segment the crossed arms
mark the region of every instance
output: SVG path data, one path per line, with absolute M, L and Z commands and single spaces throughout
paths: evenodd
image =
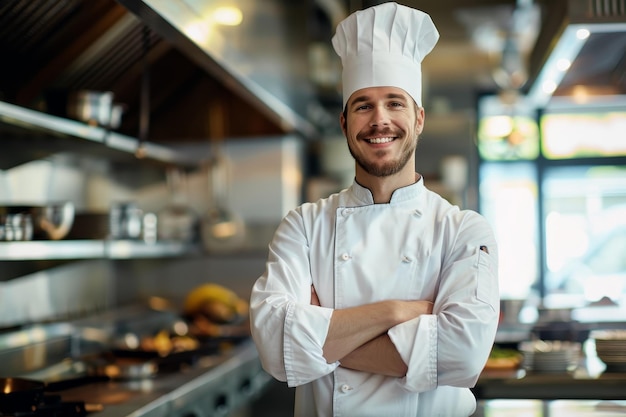
M 420 300 L 411 301 L 397 300 L 387 300 L 378 302 L 344 309 L 337 309 L 333 311 L 327 336 L 323 348 L 323 354 L 328 364 L 339 360 L 342 367 L 389 376 L 404 377 L 407 371 L 407 365 L 402 359 L 386 332 L 394 326 L 424 314 L 432 314 L 432 302 Z M 319 307 L 320 303 L 316 292 L 312 285 L 311 290 L 311 304 Z

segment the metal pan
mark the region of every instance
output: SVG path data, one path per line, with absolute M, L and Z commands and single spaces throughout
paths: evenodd
M 21 378 L 0 378 L 0 413 L 13 413 L 21 411 L 28 411 L 32 409 L 43 401 L 44 396 L 45 382 Z
M 0 378 L 0 415 L 7 413 L 14 413 L 24 411 L 31 411 L 43 402 L 45 392 L 53 392 L 60 391 L 94 382 L 106 381 L 108 378 L 100 376 L 98 377 L 82 377 L 74 378 L 48 383 L 42 381 L 25 378 Z
M 152 361 L 158 366 L 159 370 L 175 369 L 183 365 L 191 365 L 197 362 L 201 357 L 205 356 L 218 354 L 220 350 L 219 342 L 216 340 L 212 340 L 201 343 L 197 348 L 188 350 L 176 351 L 163 355 L 159 351 L 139 349 L 113 348 L 109 353 L 114 357 L 120 359 L 140 359 Z
M 158 364 L 152 360 L 138 360 L 131 358 L 121 358 L 105 357 L 100 357 L 88 359 L 84 361 L 88 374 L 95 376 L 105 376 L 111 379 L 118 380 L 131 380 L 146 379 L 154 377 L 157 373 L 159 369 Z

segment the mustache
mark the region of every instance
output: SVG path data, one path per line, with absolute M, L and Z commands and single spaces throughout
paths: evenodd
M 376 136 L 380 136 L 399 137 L 404 135 L 406 133 L 401 129 L 396 130 L 389 128 L 391 127 L 386 127 L 382 129 L 377 128 L 373 127 L 365 131 L 362 131 L 357 134 L 357 139 L 361 140 L 370 137 Z

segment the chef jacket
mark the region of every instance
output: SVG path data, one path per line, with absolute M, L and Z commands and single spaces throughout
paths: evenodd
M 497 248 L 492 230 L 486 220 L 475 211 L 461 210 L 426 188 L 421 179 L 415 184 L 395 190 L 388 204 L 374 204 L 372 193 L 355 182 L 347 189 L 313 203 L 306 203 L 288 213 L 278 227 L 270 244 L 265 273 L 254 283 L 251 296 L 251 331 L 264 369 L 275 378 L 296 388 L 294 417 L 322 416 L 377 417 L 383 416 L 466 417 L 474 412 L 477 402 L 469 389 L 474 385 L 486 361 L 494 341 L 499 311 L 499 297 L 497 273 Z M 434 302 L 432 314 L 423 315 L 391 328 L 387 333 L 409 369 L 403 379 L 342 368 L 339 362 L 327 364 L 322 351 L 334 309 L 341 309 L 390 299 L 427 300 Z M 311 305 L 311 284 L 316 290 L 321 306 Z

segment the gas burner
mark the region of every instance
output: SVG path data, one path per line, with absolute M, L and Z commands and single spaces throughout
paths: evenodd
M 89 413 L 84 402 L 80 401 L 63 401 L 60 395 L 44 395 L 43 401 L 33 410 L 27 411 L 16 411 L 9 414 L 0 413 L 0 416 L 5 417 L 86 417 Z

